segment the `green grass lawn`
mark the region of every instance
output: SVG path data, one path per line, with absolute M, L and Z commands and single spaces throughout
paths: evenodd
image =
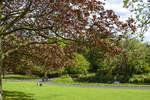
M 36 85 L 36 82 L 3 82 L 3 94 L 4 100 L 150 100 L 150 90 L 144 90 L 120 89 L 113 89 L 95 88 L 87 88 L 71 87 L 57 86 L 44 84 L 42 87 Z
M 32 79 L 30 80 L 35 79 L 42 79 L 40 77 L 32 75 L 26 75 L 12 74 L 7 74 L 9 75 L 4 75 L 6 76 L 2 79 L 11 80 L 20 80 L 18 79 L 22 80 L 20 79 L 27 79 L 29 80 Z
M 100 83 L 95 83 L 81 82 L 74 81 L 73 79 L 69 77 L 64 77 L 66 78 L 58 78 L 51 80 L 51 82 L 59 84 L 65 84 L 78 85 L 83 85 L 96 86 L 125 86 L 126 87 L 130 86 L 133 87 L 131 86 L 137 87 L 141 87 L 139 86 L 146 87 L 150 87 L 150 84 L 134 84 L 124 83 L 118 84 L 114 84 Z

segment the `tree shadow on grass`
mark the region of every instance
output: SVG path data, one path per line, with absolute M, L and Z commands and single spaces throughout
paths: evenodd
M 33 96 L 33 94 L 27 94 L 23 92 L 13 91 L 3 91 L 3 100 L 36 100 L 32 98 Z

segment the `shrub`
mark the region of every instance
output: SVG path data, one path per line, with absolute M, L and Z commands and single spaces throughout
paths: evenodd
M 143 78 L 139 78 L 135 77 L 136 78 L 130 78 L 129 81 L 131 83 L 144 83 L 144 82 Z
M 54 79 L 53 82 L 60 82 L 69 83 L 67 82 L 72 83 L 73 81 L 74 80 L 70 77 L 66 77 L 62 78 Z
M 76 55 L 74 59 L 75 65 L 72 65 L 68 66 L 66 70 L 67 70 L 68 74 L 87 74 L 89 69 L 90 64 L 82 54 L 75 53 L 77 54 L 74 55 Z
M 135 75 L 131 78 L 130 78 L 129 82 L 132 83 L 150 83 L 150 75 L 149 74 L 145 74 L 143 75 Z

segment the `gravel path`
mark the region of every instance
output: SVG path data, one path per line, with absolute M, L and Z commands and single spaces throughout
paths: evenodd
M 42 82 L 49 85 L 63 86 L 70 87 L 75 87 L 88 88 L 106 88 L 119 89 L 141 89 L 150 90 L 150 87 L 144 87 L 138 86 L 140 87 L 136 86 L 127 86 L 129 87 L 121 86 L 96 86 L 82 85 L 76 85 L 62 84 L 54 83 L 50 81 L 48 82 Z M 6 82 L 41 82 L 41 80 L 3 80 Z

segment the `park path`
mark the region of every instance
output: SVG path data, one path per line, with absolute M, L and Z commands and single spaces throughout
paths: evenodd
M 51 79 L 47 82 L 42 82 L 42 83 L 50 85 L 62 86 L 69 87 L 75 87 L 88 88 L 105 88 L 118 89 L 141 89 L 150 90 L 150 87 L 144 87 L 138 86 L 140 87 L 136 86 L 127 86 L 129 87 L 125 86 L 99 86 L 85 85 L 76 85 L 64 84 L 60 84 L 51 82 L 52 79 Z M 6 82 L 41 82 L 41 80 L 3 80 Z

